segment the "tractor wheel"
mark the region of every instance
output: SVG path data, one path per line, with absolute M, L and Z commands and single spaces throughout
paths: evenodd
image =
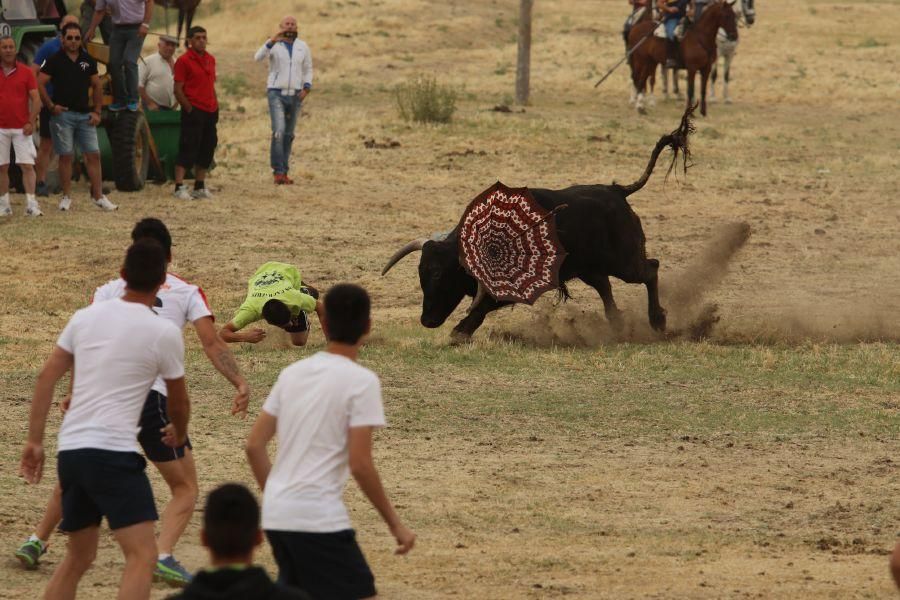
M 123 111 L 110 121 L 109 139 L 112 153 L 113 177 L 117 190 L 129 192 L 141 190 L 144 186 L 148 173 L 150 161 L 149 140 L 147 136 L 148 129 L 144 115 L 140 112 Z

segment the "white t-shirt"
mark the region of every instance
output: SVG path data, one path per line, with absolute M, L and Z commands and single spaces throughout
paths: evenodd
M 348 435 L 351 427 L 385 425 L 380 383 L 376 374 L 345 357 L 327 352 L 319 352 L 284 369 L 263 406 L 263 410 L 277 419 L 276 431 L 278 442 L 277 455 L 265 487 L 262 512 L 262 527 L 269 530 L 315 532 L 333 532 L 352 528 L 349 516 L 343 501 L 343 490 L 349 475 Z
M 155 378 L 176 379 L 184 375 L 183 359 L 184 349 L 181 332 L 168 321 L 159 317 L 145 305 L 116 299 L 92 305 L 76 312 L 59 337 L 57 345 L 74 356 L 74 384 L 71 404 L 60 427 L 58 447 L 59 451 L 90 448 L 137 453 L 138 421 L 148 393 Z
M 176 276 L 168 273 L 164 284 L 157 293 L 157 305 L 153 310 L 160 316 L 171 322 L 181 331 L 188 322 L 192 323 L 199 319 L 212 316 L 205 296 L 201 288 L 188 283 Z M 96 289 L 92 301 L 94 303 L 123 297 L 125 290 L 125 281 L 120 278 L 111 281 Z M 151 388 L 163 395 L 167 395 L 165 384 L 162 378 L 158 377 Z
M 139 61 L 139 86 L 144 88 L 150 98 L 159 105 L 168 108 L 173 108 L 176 104 L 176 99 L 174 93 L 174 62 L 171 66 L 158 52 Z

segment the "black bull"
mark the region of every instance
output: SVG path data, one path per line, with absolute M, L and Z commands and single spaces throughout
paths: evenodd
M 609 275 L 629 283 L 645 284 L 647 290 L 649 323 L 656 331 L 665 331 L 667 313 L 659 303 L 658 286 L 659 260 L 646 257 L 644 234 L 640 220 L 627 202 L 627 197 L 641 189 L 647 182 L 663 149 L 670 146 L 674 153 L 670 170 L 681 151 L 686 169 L 689 158 L 688 137 L 693 128 L 691 118 L 693 109 L 689 108 L 684 114 L 679 128 L 658 140 L 642 177 L 630 185 L 579 185 L 560 190 L 530 189 L 538 204 L 549 211 L 563 204 L 569 205 L 554 215 L 560 241 L 568 254 L 561 266 L 559 280 L 563 282 L 577 278 L 597 290 L 604 304 L 605 314 L 612 327 L 621 328 L 622 319 L 611 292 Z M 445 236 L 414 240 L 395 253 L 382 271 L 382 276 L 404 256 L 418 250 L 422 252 L 418 268 L 423 297 L 421 324 L 432 329 L 441 326 L 466 296 L 472 296 L 474 301 L 466 317 L 453 329 L 453 341 L 466 341 L 480 327 L 488 313 L 510 304 L 480 293 L 477 280 L 466 272 L 459 259 L 457 227 Z

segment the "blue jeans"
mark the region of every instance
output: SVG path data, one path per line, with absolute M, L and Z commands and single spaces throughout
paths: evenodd
M 64 156 L 73 155 L 76 143 L 82 153 L 95 153 L 99 152 L 98 140 L 96 127 L 90 124 L 90 114 L 68 111 L 51 117 L 50 124 L 50 131 L 54 150 L 57 155 Z
M 138 78 L 138 63 L 144 39 L 139 33 L 139 26 L 114 26 L 110 42 L 110 73 L 112 78 L 113 94 L 115 102 L 121 104 L 139 103 Z
M 283 95 L 280 90 L 269 89 L 267 93 L 272 131 L 272 136 L 270 150 L 270 161 L 274 174 L 288 174 L 290 157 L 294 138 L 294 132 L 301 106 L 301 102 L 298 94 Z
M 675 41 L 675 31 L 678 24 L 680 20 L 680 17 L 669 18 L 664 21 L 664 25 L 667 39 L 671 41 Z

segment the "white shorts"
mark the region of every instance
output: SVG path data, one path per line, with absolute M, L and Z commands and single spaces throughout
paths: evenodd
M 10 164 L 10 147 L 15 148 L 16 164 L 29 164 L 34 165 L 36 156 L 36 149 L 34 145 L 32 137 L 24 135 L 22 129 L 0 129 L 0 166 Z

